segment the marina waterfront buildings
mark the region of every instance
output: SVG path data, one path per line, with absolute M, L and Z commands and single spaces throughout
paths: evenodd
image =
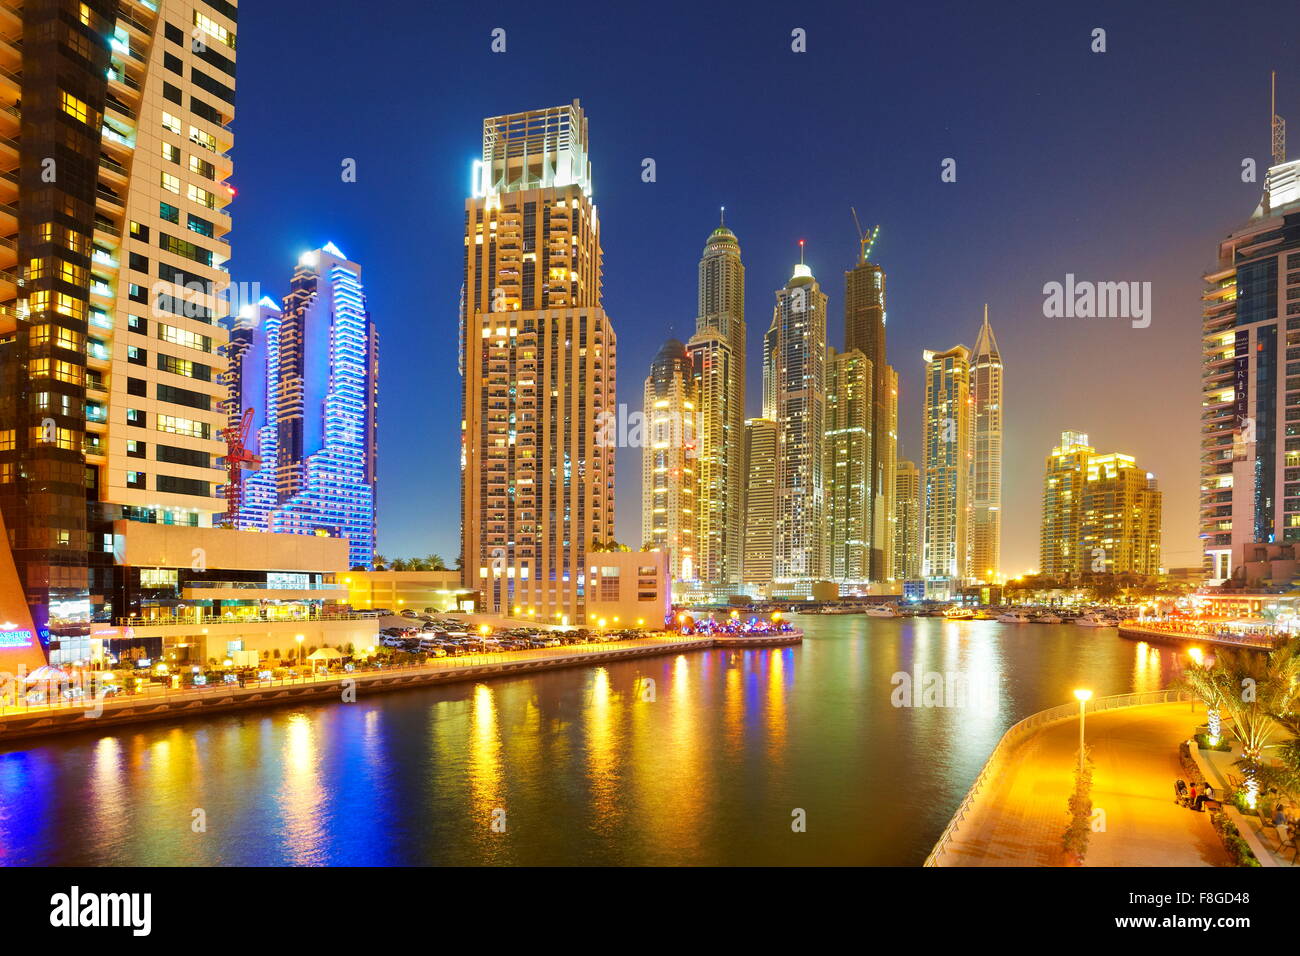
M 772 417 L 777 423 L 774 536 L 773 541 L 773 594 L 810 594 L 813 583 L 827 579 L 824 462 L 826 363 L 826 298 L 809 267 L 801 261 L 784 287 L 777 291 L 772 323 L 764 340 L 766 371 L 771 380 L 763 387 L 773 403 Z
M 1116 453 L 1098 454 L 1083 432 L 1062 432 L 1061 443 L 1053 449 L 1046 462 L 1040 546 L 1040 573 L 1073 581 L 1090 574 L 1160 574 L 1161 567 L 1162 495 L 1153 475 L 1139 468 L 1132 456 Z
M 697 519 L 697 476 L 698 453 L 696 379 L 690 355 L 681 341 L 670 339 L 656 355 L 644 384 L 645 430 L 642 454 L 642 540 L 645 546 L 668 554 L 668 567 L 674 581 L 694 580 L 695 542 Z
M 893 569 L 895 508 L 893 498 L 898 426 L 897 417 L 898 384 L 896 371 L 886 363 L 886 276 L 881 266 L 869 258 L 879 232 L 878 228 L 860 238 L 858 262 L 845 275 L 845 329 L 844 354 L 858 350 L 869 362 L 870 402 L 869 450 L 866 456 L 866 495 L 865 536 L 868 540 L 868 567 L 862 579 L 885 583 L 898 577 Z
M 928 595 L 938 599 L 951 599 L 971 576 L 974 405 L 971 395 L 970 350 L 961 344 L 944 352 L 924 351 L 925 381 L 923 416 L 922 540 L 922 571 Z
M 484 611 L 500 614 L 516 607 L 546 623 L 587 622 L 588 548 L 594 542 L 614 539 L 615 441 L 609 440 L 609 421 L 616 415 L 615 332 L 602 307 L 600 223 L 593 201 L 587 118 L 577 100 L 566 105 L 486 118 L 483 123 L 482 156 L 472 166 L 472 194 L 465 203 L 465 259 L 461 309 L 462 437 L 462 557 L 465 588 L 482 592 Z
M 1275 136 L 1273 164 L 1267 172 L 1264 196 L 1248 221 L 1231 232 L 1219 245 L 1217 266 L 1204 276 L 1202 343 L 1200 534 L 1207 582 L 1216 585 L 1230 579 L 1248 544 L 1289 544 L 1300 541 L 1300 436 L 1296 436 L 1295 420 L 1300 418 L 1300 384 L 1292 358 L 1300 347 L 1300 162 L 1286 162 L 1284 147 Z
M 778 424 L 773 418 L 755 417 L 746 421 L 743 541 L 743 585 L 747 593 L 761 596 L 766 594 L 773 580 L 773 554 L 776 513 L 776 461 L 778 437 Z
M 1001 355 L 988 318 L 988 310 L 985 304 L 983 323 L 977 336 L 971 360 L 971 389 L 974 415 L 973 434 L 972 518 L 971 573 L 975 579 L 989 583 L 997 583 L 1000 577 L 1000 556 L 1002 501 L 1003 368 Z
M 901 459 L 896 462 L 895 475 L 895 509 L 896 513 L 893 567 L 898 579 L 905 581 L 921 578 L 921 472 L 913 461 Z
M 850 585 L 866 586 L 871 574 L 871 527 L 873 479 L 876 474 L 872 458 L 874 415 L 872 362 L 856 349 L 840 354 L 831 347 L 826 362 L 826 381 L 824 441 L 825 523 L 828 551 L 826 570 L 831 580 Z
M 233 527 L 294 534 L 324 534 L 349 540 L 348 567 L 366 569 L 373 565 L 376 517 L 375 505 L 378 336 L 366 304 L 360 268 L 331 243 L 300 256 L 281 310 L 267 299 L 245 307 L 232 328 L 227 410 L 229 427 L 240 428 L 247 413 L 250 435 L 254 435 L 261 466 L 240 476 L 229 492 Z
M 91 632 L 127 614 L 118 533 L 132 523 L 207 529 L 225 509 L 219 460 L 224 452 L 220 345 L 228 247 L 236 24 L 235 5 L 170 0 L 87 3 L 43 2 L 8 9 L 0 24 L 10 61 L 0 80 L 7 90 L 0 133 L 6 212 L 0 220 L 0 504 L 15 567 L 31 618 L 33 640 L 56 659 L 84 659 L 92 654 Z
M 721 600 L 740 590 L 743 559 L 743 528 L 739 517 L 743 512 L 745 420 L 745 365 L 746 333 L 744 309 L 744 269 L 737 237 L 722 223 L 710 234 L 698 266 L 698 297 L 696 330 L 686 345 L 694 367 L 700 424 L 698 439 L 695 549 L 693 572 L 701 587 Z

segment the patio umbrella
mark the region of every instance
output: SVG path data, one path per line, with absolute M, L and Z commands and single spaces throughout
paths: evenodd
M 343 657 L 342 653 L 335 648 L 329 647 L 322 647 L 308 656 L 308 660 L 317 661 L 324 661 L 340 659 Z

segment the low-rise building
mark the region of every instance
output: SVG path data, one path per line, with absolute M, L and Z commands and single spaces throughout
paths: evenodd
M 166 661 L 171 664 L 198 664 L 224 660 L 236 651 L 253 651 L 268 659 L 290 658 L 323 646 L 357 650 L 377 645 L 378 621 L 352 613 L 347 604 L 348 589 L 341 579 L 348 568 L 348 541 L 344 538 L 118 521 L 113 526 L 114 568 L 105 605 L 114 609 L 112 619 L 92 623 L 89 639 L 70 646 L 67 642 L 51 655 L 53 664 L 106 659 Z
M 669 554 L 665 551 L 588 552 L 587 626 L 604 627 L 633 627 L 662 628 L 671 612 L 672 581 L 669 570 Z
M 431 608 L 437 611 L 475 611 L 479 605 L 479 592 L 463 588 L 459 569 L 429 571 L 399 571 L 395 570 L 351 571 L 341 577 L 348 591 L 347 600 L 353 609 L 385 609 L 397 612 L 408 608 L 419 612 Z

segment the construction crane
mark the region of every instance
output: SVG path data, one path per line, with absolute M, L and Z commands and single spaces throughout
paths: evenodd
M 221 434 L 227 445 L 225 460 L 228 478 L 224 493 L 227 499 L 226 524 L 233 526 L 237 515 L 242 507 L 242 470 L 260 470 L 261 459 L 247 448 L 247 439 L 250 432 L 255 409 L 250 407 L 245 409 L 239 424 L 222 429 Z
M 857 214 L 855 208 L 851 206 L 851 212 L 859 235 L 860 247 L 860 261 L 864 262 L 868 261 L 870 253 L 881 228 L 879 224 L 875 226 L 869 235 L 864 233 Z

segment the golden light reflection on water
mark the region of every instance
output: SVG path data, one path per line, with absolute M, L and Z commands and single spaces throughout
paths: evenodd
M 123 762 L 123 752 L 120 740 L 116 737 L 105 737 L 96 742 L 91 755 L 90 768 L 90 781 L 92 785 L 88 793 L 91 818 L 89 833 L 93 833 L 96 840 L 108 844 L 117 845 L 129 831 L 129 802 L 124 796 L 128 783 Z
M 785 679 L 785 662 L 781 650 L 773 649 L 764 654 L 768 667 L 767 708 L 766 721 L 768 736 L 767 752 L 770 765 L 774 770 L 781 770 L 785 762 L 788 730 Z
M 1138 641 L 1134 647 L 1133 686 L 1135 692 L 1145 692 L 1163 689 L 1165 682 L 1162 670 L 1162 651 L 1144 641 Z
M 616 826 L 618 809 L 617 801 L 619 789 L 619 749 L 615 726 L 615 706 L 623 699 L 612 690 L 609 671 L 604 667 L 598 667 L 592 676 L 590 699 L 585 717 L 585 737 L 587 745 L 587 771 L 591 797 L 591 812 L 595 829 L 602 833 L 611 833 Z
M 319 725 L 314 716 L 304 712 L 290 714 L 286 723 L 281 754 L 283 777 L 278 797 L 283 823 L 282 839 L 291 865 L 309 865 L 319 861 L 319 855 L 328 838 L 322 819 L 322 808 L 325 792 L 320 770 L 320 743 L 318 739 Z
M 745 660 L 737 652 L 732 651 L 723 658 L 724 682 L 722 709 L 723 714 L 722 727 L 723 745 L 722 749 L 727 756 L 734 759 L 743 749 L 744 719 L 744 678 Z
M 497 809 L 506 810 L 502 779 L 502 745 L 500 735 L 497 702 L 492 688 L 481 682 L 474 687 L 469 738 L 470 744 L 467 756 L 470 810 L 471 818 L 487 827 L 492 821 L 492 812 Z

